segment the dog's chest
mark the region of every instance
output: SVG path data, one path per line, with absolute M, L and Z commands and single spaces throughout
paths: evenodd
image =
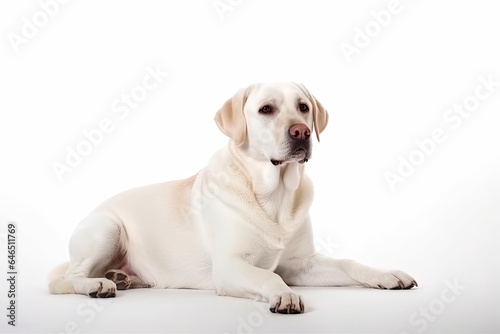
M 280 259 L 290 240 L 305 220 L 308 212 L 307 207 L 296 203 L 297 199 L 297 194 L 286 192 L 281 193 L 275 192 L 272 197 L 257 199 L 257 207 L 256 212 L 260 213 L 253 221 L 253 237 L 249 238 L 252 242 L 248 243 L 248 251 L 245 255 L 247 261 L 258 267 L 268 270 L 274 270 L 278 264 Z
M 261 211 L 261 216 L 265 217 L 264 224 L 273 229 L 276 229 L 282 231 L 277 235 L 281 238 L 286 238 L 287 235 L 294 232 L 302 222 L 308 211 L 309 202 L 303 200 L 303 189 L 299 189 L 291 192 L 283 183 L 280 183 L 273 191 L 266 194 L 255 194 L 256 204 L 258 207 L 257 211 Z

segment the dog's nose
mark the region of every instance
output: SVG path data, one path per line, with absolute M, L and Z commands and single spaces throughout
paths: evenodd
M 299 140 L 306 140 L 309 138 L 311 133 L 309 128 L 304 124 L 293 124 L 289 129 L 289 133 L 292 138 Z

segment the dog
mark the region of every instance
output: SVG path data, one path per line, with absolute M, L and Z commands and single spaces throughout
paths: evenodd
M 319 287 L 356 286 L 383 289 L 410 289 L 417 286 L 415 279 L 401 271 L 389 271 L 372 268 L 350 260 L 330 258 L 317 253 L 314 246 L 311 221 L 308 213 L 313 197 L 313 184 L 305 172 L 305 165 L 311 157 L 314 133 L 319 143 L 321 134 L 328 124 L 328 113 L 319 101 L 302 84 L 290 83 L 260 83 L 241 89 L 221 107 L 214 118 L 222 132 L 229 137 L 228 145 L 214 154 L 206 166 L 195 175 L 185 179 L 136 188 L 119 194 L 105 201 L 79 223 L 70 239 L 70 262 L 55 269 L 49 284 L 50 292 L 56 294 L 80 294 L 101 298 L 115 297 L 116 291 L 137 288 L 174 288 L 213 289 L 217 294 L 248 298 L 268 302 L 270 311 L 274 313 L 296 314 L 305 312 L 303 299 L 292 290 L 289 286 L 315 286 Z

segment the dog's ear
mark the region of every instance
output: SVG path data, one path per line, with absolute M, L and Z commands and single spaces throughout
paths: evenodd
M 311 95 L 312 99 L 313 107 L 313 119 L 314 131 L 315 131 L 318 142 L 320 141 L 320 137 L 319 135 L 326 127 L 328 123 L 329 116 L 327 111 L 315 97 Z
M 220 130 L 229 137 L 233 139 L 238 146 L 240 146 L 245 142 L 247 130 L 246 127 L 246 122 L 243 110 L 247 97 L 247 89 L 240 89 L 231 99 L 227 100 L 220 110 L 216 113 L 215 120 Z
M 307 96 L 313 105 L 313 125 L 316 136 L 319 143 L 320 139 L 320 134 L 326 127 L 328 123 L 329 116 L 327 111 L 321 104 L 307 89 L 303 84 L 298 84 L 303 93 Z

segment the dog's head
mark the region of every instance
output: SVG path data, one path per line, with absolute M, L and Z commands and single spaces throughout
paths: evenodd
M 274 165 L 278 165 L 295 161 L 302 163 L 306 162 L 310 158 L 312 150 L 312 132 L 316 133 L 317 140 L 328 123 L 328 113 L 323 107 L 309 92 L 302 84 L 292 83 L 260 83 L 240 90 L 230 99 L 223 106 L 217 113 L 215 119 L 221 131 L 234 140 L 236 144 L 255 159 L 268 161 Z

